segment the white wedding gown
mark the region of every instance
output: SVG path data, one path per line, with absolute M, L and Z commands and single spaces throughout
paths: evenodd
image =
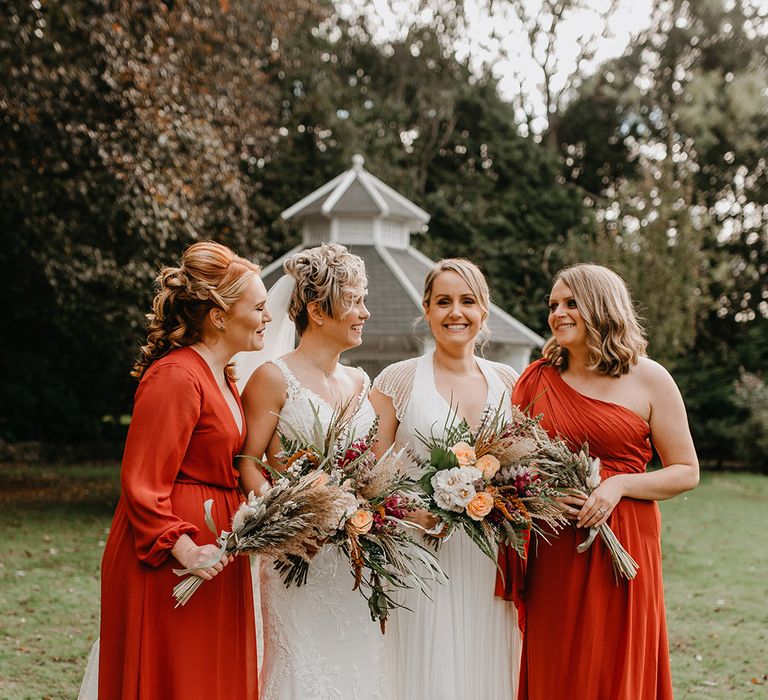
M 448 577 L 448 584 L 432 584 L 432 600 L 414 590 L 402 592 L 401 599 L 410 610 L 399 609 L 392 613 L 386 632 L 387 673 L 392 700 L 464 700 L 484 698 L 490 700 L 513 700 L 516 696 L 521 650 L 521 639 L 515 605 L 494 596 L 496 566 L 463 532 L 456 530 L 440 547 L 438 554 L 441 567 Z M 448 402 L 438 393 L 434 378 L 432 352 L 420 357 L 390 365 L 375 379 L 374 388 L 391 397 L 400 423 L 396 436 L 396 447 L 408 446 L 422 457 L 427 451 L 414 434 L 429 435 L 442 429 L 450 409 Z M 507 365 L 476 358 L 488 386 L 487 404 L 511 406 L 511 392 L 516 376 Z
M 263 661 L 260 674 L 260 700 L 365 700 L 388 699 L 384 657 L 384 639 L 377 624 L 371 618 L 366 601 L 359 591 L 352 591 L 354 582 L 347 559 L 334 547 L 325 545 L 311 561 L 307 583 L 299 587 L 287 588 L 269 560 L 260 562 L 259 588 L 263 626 Z M 287 386 L 287 398 L 280 414 L 280 420 L 295 425 L 311 426 L 314 419 L 312 404 L 317 409 L 325 428 L 331 419 L 332 409 L 328 403 L 301 385 L 282 359 L 274 361 L 283 372 Z M 369 381 L 366 375 L 352 429 L 359 437 L 367 432 L 376 416 L 368 399 Z

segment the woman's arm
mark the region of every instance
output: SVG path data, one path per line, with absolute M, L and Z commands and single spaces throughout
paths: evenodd
M 264 363 L 254 372 L 243 391 L 241 396 L 247 428 L 247 435 L 243 453 L 264 460 L 274 436 L 279 420 L 279 414 L 285 402 L 286 392 L 285 382 L 281 370 L 272 363 Z M 240 485 L 245 495 L 252 491 L 257 494 L 266 489 L 269 485 L 258 464 L 252 459 L 242 457 L 237 460 L 236 465 L 240 473 Z
M 647 500 L 666 500 L 696 487 L 699 480 L 699 465 L 689 428 L 684 404 L 677 386 L 669 373 L 659 364 L 645 360 L 642 365 L 642 380 L 648 388 L 651 411 L 649 422 L 652 442 L 663 464 L 663 469 L 643 474 L 619 474 L 606 479 L 587 499 L 579 514 L 577 522 L 579 526 L 588 527 L 604 522 L 620 499 L 624 497 Z M 602 516 L 598 511 L 604 508 Z
M 377 458 L 384 454 L 388 448 L 394 444 L 396 434 L 399 424 L 392 398 L 375 388 L 370 391 L 369 398 L 374 409 L 379 418 L 378 440 L 373 447 L 373 452 Z

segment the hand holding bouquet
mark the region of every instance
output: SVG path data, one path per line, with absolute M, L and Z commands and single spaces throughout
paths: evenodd
M 429 451 L 429 457 L 422 461 L 423 476 L 420 481 L 421 488 L 428 498 L 430 510 L 447 523 L 448 527 L 461 527 L 487 556 L 495 562 L 497 545 L 504 544 L 512 546 L 521 556 L 525 556 L 525 544 L 532 530 L 544 534 L 540 526 L 546 523 L 555 530 L 565 521 L 556 501 L 557 491 L 550 482 L 550 476 L 542 470 L 535 460 L 537 445 L 534 430 L 537 422 L 514 408 L 511 418 L 506 418 L 501 406 L 486 410 L 477 429 L 473 433 L 464 419 L 458 422 L 456 410 L 451 412 L 440 436 L 416 434 Z
M 286 425 L 280 435 L 281 451 L 278 456 L 286 470 L 282 473 L 262 464 L 276 478 L 275 485 L 300 482 L 309 475 L 318 473 L 325 486 L 344 493 L 340 500 L 346 506 L 323 538 L 328 544 L 337 546 L 348 557 L 354 581 L 353 590 L 360 590 L 367 600 L 372 619 L 379 622 L 383 633 L 389 611 L 399 605 L 390 597 L 393 588 L 415 587 L 427 593 L 427 581 L 445 578 L 436 560 L 430 552 L 410 538 L 402 524 L 404 516 L 419 505 L 419 500 L 410 495 L 416 484 L 405 476 L 405 458 L 401 452 L 390 451 L 377 460 L 371 451 L 377 432 L 377 422 L 362 438 L 357 438 L 348 430 L 352 417 L 344 406 L 335 412 L 328 427 L 324 429 L 317 410 L 313 407 L 315 418 L 312 427 Z M 282 575 L 287 586 L 305 584 L 311 562 L 304 552 L 286 551 L 275 556 L 275 567 Z
M 285 556 L 309 557 L 318 538 L 324 538 L 338 525 L 349 506 L 347 492 L 324 482 L 322 473 L 314 472 L 293 481 L 283 480 L 262 495 L 256 497 L 252 492 L 233 517 L 230 531 L 222 531 L 218 536 L 219 552 L 212 560 L 194 569 L 174 569 L 175 574 L 187 577 L 172 590 L 178 606 L 186 603 L 205 580 L 191 573 L 200 568 L 209 568 L 226 556 L 237 554 L 258 554 L 271 557 Z M 215 536 L 217 532 L 211 512 L 212 500 L 204 502 L 206 524 Z
M 563 440 L 550 438 L 543 429 L 539 428 L 537 435 L 539 446 L 539 460 L 552 472 L 557 486 L 563 489 L 572 490 L 589 495 L 600 485 L 600 461 L 590 457 L 586 443 L 578 453 L 574 453 Z M 579 553 L 585 552 L 592 544 L 598 533 L 611 554 L 615 574 L 630 580 L 635 578 L 638 570 L 638 564 L 625 549 L 607 523 L 603 523 L 590 529 L 587 539 L 576 548 Z

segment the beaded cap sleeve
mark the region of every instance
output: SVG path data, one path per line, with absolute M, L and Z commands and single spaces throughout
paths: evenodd
M 410 399 L 419 358 L 416 357 L 389 365 L 377 376 L 373 383 L 373 388 L 391 398 L 398 421 L 402 422 L 405 410 Z
M 501 380 L 509 395 L 511 397 L 515 385 L 519 376 L 519 375 L 511 366 L 498 362 L 492 361 L 488 361 L 490 365 Z

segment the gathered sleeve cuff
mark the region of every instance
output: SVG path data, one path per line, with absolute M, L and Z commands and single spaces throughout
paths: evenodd
M 192 373 L 180 365 L 166 364 L 160 367 L 150 368 L 137 389 L 133 414 L 126 442 L 121 474 L 122 495 L 134 536 L 137 558 L 150 566 L 158 566 L 165 562 L 176 542 L 182 534 L 195 535 L 199 530 L 194 524 L 186 522 L 172 512 L 171 494 L 193 431 L 200 417 L 202 396 L 200 386 Z

